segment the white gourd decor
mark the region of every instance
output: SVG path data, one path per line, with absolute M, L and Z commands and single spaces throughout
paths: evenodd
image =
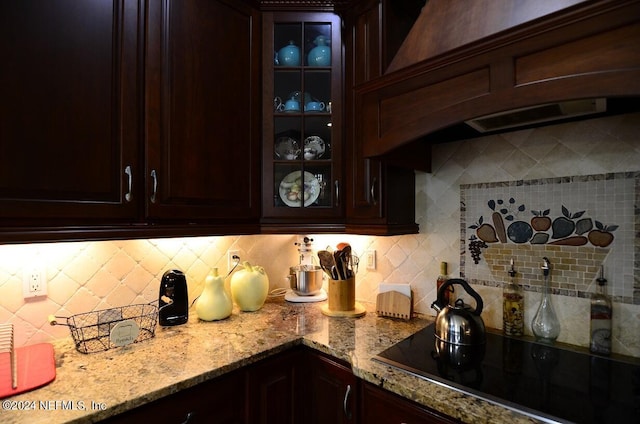
M 218 268 L 213 268 L 211 273 L 205 278 L 205 286 L 196 304 L 196 312 L 199 319 L 206 321 L 211 321 L 224 319 L 230 316 L 232 312 L 233 304 L 231 296 L 225 289 L 224 277 L 218 275 Z
M 230 287 L 233 300 L 238 306 L 241 311 L 257 311 L 262 307 L 267 297 L 269 288 L 269 280 L 267 275 L 262 266 L 252 266 L 248 261 L 242 263 L 243 268 L 238 270 L 231 278 Z

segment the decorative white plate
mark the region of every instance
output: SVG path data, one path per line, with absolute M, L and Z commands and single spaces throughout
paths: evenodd
M 321 158 L 324 153 L 326 149 L 325 143 L 323 139 L 318 136 L 310 136 L 304 139 L 304 148 L 310 148 L 316 151 L 316 159 Z
M 308 206 L 314 202 L 318 197 L 320 193 L 320 186 L 316 177 L 312 174 L 308 172 L 304 171 L 304 185 L 302 182 L 301 175 L 301 171 L 294 171 L 285 176 L 281 182 L 279 188 L 279 193 L 281 198 L 286 205 L 290 207 L 300 207 L 302 197 L 306 198 L 304 201 L 304 207 Z

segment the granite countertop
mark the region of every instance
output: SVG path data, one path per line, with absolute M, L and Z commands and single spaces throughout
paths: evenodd
M 372 304 L 364 304 L 368 313 L 362 318 L 332 318 L 324 316 L 320 309 L 323 303 L 288 303 L 281 297 L 268 300 L 261 310 L 254 312 L 240 312 L 235 308 L 231 317 L 222 321 L 202 322 L 193 314 L 187 324 L 174 327 L 157 327 L 154 339 L 98 353 L 84 354 L 77 352 L 70 337 L 54 342 L 57 376 L 53 382 L 41 388 L 6 399 L 0 411 L 0 421 L 6 424 L 19 423 L 62 423 L 95 422 L 221 375 L 297 345 L 302 344 L 351 363 L 354 374 L 362 379 L 467 423 L 501 422 L 520 423 L 536 422 L 532 418 L 408 374 L 371 360 L 378 353 L 430 324 L 432 319 L 419 317 L 408 321 L 378 317 Z

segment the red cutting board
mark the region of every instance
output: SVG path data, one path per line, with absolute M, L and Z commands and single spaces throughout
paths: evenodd
M 12 389 L 10 352 L 0 353 L 0 399 L 35 389 L 49 383 L 54 380 L 56 376 L 55 361 L 53 345 L 46 343 L 37 344 L 16 348 L 18 379 L 18 384 L 16 389 Z

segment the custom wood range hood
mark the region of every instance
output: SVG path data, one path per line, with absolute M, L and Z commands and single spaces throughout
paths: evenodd
M 640 0 L 561 0 L 550 2 L 535 0 L 477 0 L 461 2 L 446 0 L 427 0 L 413 27 L 384 75 L 356 88 L 356 135 L 363 138 L 365 156 L 397 156 L 402 150 L 417 152 L 416 146 L 478 136 L 478 123 L 470 125 L 464 122 L 490 116 L 483 124 L 499 125 L 486 131 L 493 133 L 529 125 L 537 126 L 553 119 L 565 119 L 584 114 L 575 112 L 575 107 L 594 108 L 592 116 L 640 109 Z M 429 171 L 429 158 L 405 155 L 405 165 Z M 490 115 L 518 111 L 497 117 Z M 595 108 L 604 106 L 607 112 Z

